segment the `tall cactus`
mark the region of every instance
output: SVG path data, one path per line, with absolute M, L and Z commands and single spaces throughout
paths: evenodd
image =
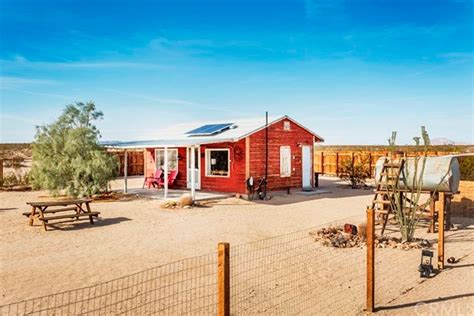
M 409 241 L 413 240 L 416 228 L 422 212 L 431 202 L 438 189 L 439 184 L 431 194 L 427 201 L 420 204 L 420 199 L 422 194 L 421 189 L 423 185 L 423 180 L 427 158 L 428 148 L 430 144 L 430 139 L 425 127 L 421 126 L 421 137 L 413 137 L 416 147 L 423 146 L 423 154 L 415 156 L 413 160 L 414 167 L 411 175 L 409 165 L 406 160 L 401 171 L 400 180 L 392 185 L 386 187 L 388 196 L 392 196 L 391 203 L 391 208 L 395 215 L 403 241 Z M 395 154 L 396 132 L 392 132 L 391 136 L 388 140 L 391 152 L 391 160 L 395 160 Z M 440 180 L 440 184 L 447 175 L 447 174 Z M 423 142 L 422 146 L 420 143 L 421 139 Z M 410 179 L 413 181 L 406 181 Z

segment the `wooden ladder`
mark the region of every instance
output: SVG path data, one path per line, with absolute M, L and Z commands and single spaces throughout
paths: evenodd
M 377 216 L 378 223 L 382 223 L 381 235 L 383 235 L 385 229 L 389 218 L 389 215 L 393 213 L 392 205 L 396 204 L 396 198 L 394 195 L 394 188 L 398 186 L 400 178 L 402 174 L 405 161 L 402 157 L 398 162 L 389 161 L 386 157 L 382 169 L 379 175 L 377 185 L 376 185 L 374 198 L 372 201 L 372 208 Z

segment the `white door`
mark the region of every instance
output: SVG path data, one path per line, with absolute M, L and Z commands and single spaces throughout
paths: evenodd
M 306 189 L 311 188 L 312 188 L 311 182 L 312 176 L 311 178 L 312 165 L 311 167 L 312 162 L 311 155 L 311 146 L 302 146 L 302 188 Z
M 194 158 L 195 166 L 195 171 L 194 169 L 195 177 L 194 175 L 195 183 L 195 189 L 199 190 L 200 188 L 200 149 L 201 148 L 197 147 L 194 149 L 195 159 Z M 191 148 L 188 147 L 187 150 L 186 160 L 187 162 L 187 188 L 190 189 L 191 187 Z

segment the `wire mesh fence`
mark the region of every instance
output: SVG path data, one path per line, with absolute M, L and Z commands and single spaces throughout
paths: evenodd
M 308 312 L 336 311 L 341 312 L 362 310 L 364 302 L 365 260 L 365 249 L 337 249 L 323 246 L 314 240 L 312 233 L 322 226 L 241 245 L 230 248 L 230 301 L 232 314 L 242 314 L 277 313 L 292 314 Z M 89 315 L 112 314 L 156 314 L 165 315 L 188 314 L 216 314 L 218 298 L 217 253 L 212 253 L 167 264 L 100 284 L 11 304 L 0 307 L 0 315 L 57 315 L 84 314 Z
M 439 269 L 438 265 L 439 238 L 438 231 L 434 233 L 428 233 L 429 222 L 420 222 L 416 230 L 414 245 L 419 244 L 421 240 L 426 245 L 425 249 L 431 252 L 433 256 L 430 263 L 429 257 L 424 256 L 424 264 L 431 263 L 433 269 L 428 277 L 422 276 L 418 268 L 422 262 L 422 249 L 417 248 L 408 250 L 390 249 L 394 247 L 388 246 L 375 248 L 375 304 L 379 310 L 392 310 L 398 307 L 410 306 L 416 306 L 416 304 L 423 304 L 423 300 L 412 298 L 411 294 L 424 284 L 433 286 L 436 282 L 438 274 L 442 273 L 447 269 Z M 457 259 L 473 255 L 474 251 L 470 242 L 472 242 L 472 234 L 470 229 L 455 229 L 445 232 L 445 252 Z M 397 223 L 392 223 L 387 226 L 386 235 L 399 238 L 400 235 Z M 437 297 L 431 297 L 429 293 L 424 298 L 431 298 L 427 301 L 436 301 Z M 454 280 L 448 284 L 453 287 L 457 286 L 456 281 Z M 412 304 L 401 304 L 400 301 L 407 301 Z M 381 230 L 377 229 L 375 233 L 379 234 Z M 439 225 L 436 225 L 436 229 L 439 230 Z M 446 263 L 447 256 L 443 260 Z
M 365 270 L 365 251 L 361 249 L 338 249 L 324 246 L 314 240 L 312 235 L 318 228 L 306 230 L 239 246 L 231 247 L 231 311 L 235 314 L 289 314 L 312 313 L 344 313 L 362 310 L 364 302 Z
M 229 259 L 230 273 L 230 310 L 233 315 L 264 314 L 356 314 L 363 312 L 366 301 L 366 248 L 363 243 L 346 247 L 329 247 L 314 237 L 321 228 L 341 226 L 345 223 L 358 224 L 357 220 L 352 218 L 258 241 L 230 247 Z M 215 315 L 218 311 L 218 256 L 217 252 L 174 262 L 100 284 L 1 306 L 0 315 L 69 315 L 73 314 L 98 315 L 106 314 Z M 420 259 L 420 252 L 376 248 L 375 255 L 375 302 L 377 306 L 385 306 L 404 293 L 408 292 L 422 281 L 417 270 Z
M 157 314 L 166 315 L 189 314 L 216 314 L 217 272 L 215 253 L 202 256 L 190 258 L 157 267 L 100 284 L 28 300 L 3 306 L 0 307 L 0 315 L 97 315 L 126 314 L 130 315 L 141 314 Z

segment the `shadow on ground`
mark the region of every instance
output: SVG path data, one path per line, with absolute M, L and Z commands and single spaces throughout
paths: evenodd
M 13 210 L 17 210 L 19 208 L 0 208 L 0 212 Z
M 352 197 L 363 196 L 372 196 L 374 193 L 373 188 L 359 189 L 353 189 L 347 186 L 337 185 L 332 185 L 328 186 L 320 186 L 313 192 L 305 192 L 292 190 L 289 195 L 288 193 L 283 191 L 273 192 L 269 192 L 270 200 L 262 200 L 256 199 L 249 201 L 254 203 L 279 206 L 280 205 L 288 205 L 303 202 L 321 199 L 335 199 Z
M 462 197 L 460 201 L 455 201 L 455 200 L 451 202 L 451 215 L 454 216 L 467 217 L 474 218 L 474 200 L 471 199 L 466 197 Z
M 106 226 L 117 224 L 126 221 L 130 221 L 130 218 L 122 217 L 115 218 L 104 218 L 94 219 L 94 224 L 90 224 L 89 219 L 79 220 L 69 220 L 57 222 L 52 223 L 47 225 L 48 230 L 53 230 L 70 231 L 84 229 L 91 229 Z M 68 223 L 70 225 L 64 225 Z
M 434 299 L 427 300 L 423 300 L 407 303 L 397 305 L 387 306 L 383 306 L 376 308 L 377 313 L 378 312 L 382 311 L 395 310 L 403 308 L 414 307 L 419 305 L 435 303 L 448 301 L 450 300 L 463 298 L 470 297 L 474 296 L 474 293 L 468 293 L 464 294 L 456 295 L 451 296 L 441 297 Z

